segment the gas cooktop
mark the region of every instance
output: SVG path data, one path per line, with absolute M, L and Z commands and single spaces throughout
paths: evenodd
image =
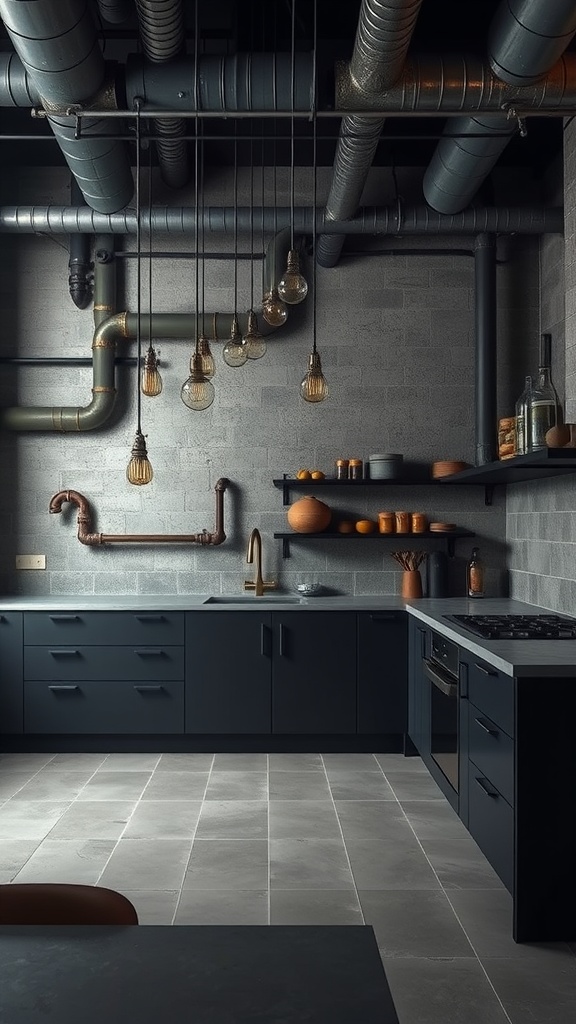
M 494 614 L 490 615 L 474 614 L 462 614 L 444 615 L 443 617 L 466 629 L 472 633 L 485 639 L 519 639 L 576 640 L 576 619 L 554 614 L 537 613 L 532 615 L 512 614 Z

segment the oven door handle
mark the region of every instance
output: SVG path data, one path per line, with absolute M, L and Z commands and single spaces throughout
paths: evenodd
M 430 660 L 425 658 L 422 663 L 425 676 L 431 681 L 433 685 L 439 689 L 442 693 L 451 698 L 456 698 L 458 693 L 458 684 L 439 672 Z

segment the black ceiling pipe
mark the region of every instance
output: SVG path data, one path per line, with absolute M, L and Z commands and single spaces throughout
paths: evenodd
M 72 233 L 69 237 L 69 290 L 72 300 L 79 309 L 85 309 L 91 300 L 91 276 L 92 266 L 90 258 L 91 238 L 89 234 Z M 71 205 L 75 207 L 85 204 L 83 195 L 73 175 L 71 181 L 70 193 Z
M 496 355 L 497 351 L 496 282 L 496 235 L 482 232 L 476 237 L 474 245 L 475 275 L 475 409 L 476 465 L 483 465 L 496 459 Z

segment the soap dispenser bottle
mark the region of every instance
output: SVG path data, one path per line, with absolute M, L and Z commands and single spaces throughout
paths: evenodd
M 484 567 L 479 555 L 479 549 L 474 547 L 469 561 L 467 567 L 467 593 L 469 598 L 479 598 L 484 597 Z

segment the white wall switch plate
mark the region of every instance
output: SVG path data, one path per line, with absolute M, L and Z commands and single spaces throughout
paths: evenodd
M 42 554 L 40 555 L 16 555 L 16 569 L 39 569 L 43 570 L 46 569 L 46 556 Z

